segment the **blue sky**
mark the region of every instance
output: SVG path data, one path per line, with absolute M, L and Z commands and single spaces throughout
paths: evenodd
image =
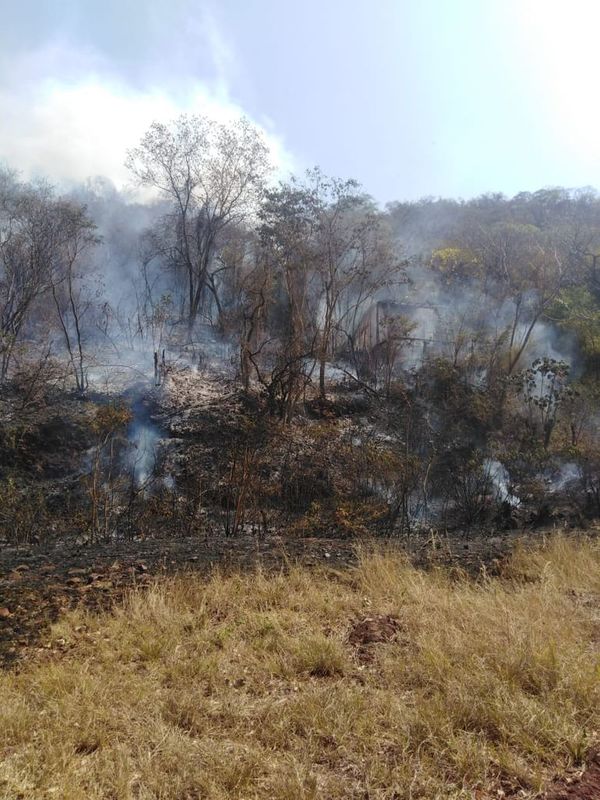
M 600 186 L 597 36 L 600 29 L 600 3 L 595 0 L 329 0 L 294 2 L 283 0 L 72 0 L 0 0 L 3 24 L 0 34 L 0 159 L 30 175 L 46 173 L 55 181 L 79 179 L 103 172 L 122 186 L 128 179 L 123 167 L 125 149 L 134 145 L 152 119 L 168 119 L 185 110 L 226 118 L 243 112 L 265 130 L 282 173 L 318 164 L 329 174 L 357 178 L 379 202 L 433 195 L 469 197 L 487 191 L 514 193 L 549 185 Z

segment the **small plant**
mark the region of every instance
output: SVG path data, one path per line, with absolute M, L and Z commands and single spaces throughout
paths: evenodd
M 118 450 L 119 438 L 131 419 L 131 413 L 125 405 L 116 403 L 97 407 L 92 419 L 91 426 L 97 439 L 92 454 L 91 467 L 85 481 L 89 503 L 89 537 L 91 541 L 108 540 L 115 534 L 119 518 L 119 511 L 123 504 L 129 481 L 120 467 Z
M 516 376 L 515 383 L 517 390 L 523 399 L 527 412 L 527 420 L 533 439 L 540 435 L 544 449 L 548 449 L 557 420 L 559 410 L 563 402 L 572 393 L 567 383 L 570 367 L 566 362 L 545 357 L 534 361 L 530 367 Z

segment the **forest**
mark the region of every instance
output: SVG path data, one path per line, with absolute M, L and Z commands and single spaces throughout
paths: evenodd
M 510 197 L 491 193 L 467 200 L 429 198 L 380 206 L 352 179 L 328 177 L 317 168 L 283 179 L 274 172 L 265 140 L 247 120 L 219 125 L 204 117 L 183 116 L 169 123 L 154 122 L 137 146 L 124 153 L 132 187 L 121 192 L 103 177 L 60 191 L 42 179 L 25 181 L 7 166 L 0 173 L 0 539 L 7 544 L 32 544 L 66 538 L 82 543 L 160 535 L 334 537 L 409 536 L 417 531 L 461 532 L 586 525 L 600 515 L 600 438 L 597 415 L 600 367 L 600 196 L 592 189 L 547 188 Z

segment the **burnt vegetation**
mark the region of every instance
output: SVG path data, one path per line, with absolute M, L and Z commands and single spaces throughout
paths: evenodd
M 432 199 L 378 207 L 356 182 L 326 177 L 316 168 L 301 178 L 275 180 L 264 141 L 247 121 L 221 126 L 203 118 L 183 117 L 170 124 L 155 124 L 126 158 L 132 177 L 145 193 L 143 203 L 99 178 L 63 194 L 44 183 L 26 183 L 8 169 L 0 173 L 0 538 L 6 543 L 29 543 L 70 538 L 87 543 L 154 535 L 237 536 L 241 534 L 328 537 L 403 536 L 421 530 L 488 530 L 553 524 L 582 526 L 600 514 L 600 441 L 597 399 L 600 382 L 600 197 L 592 190 L 547 189 L 515 196 L 487 195 L 467 201 Z

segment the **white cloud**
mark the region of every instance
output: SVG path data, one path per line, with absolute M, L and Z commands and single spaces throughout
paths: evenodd
M 226 121 L 240 116 L 244 111 L 225 99 L 213 96 L 199 85 L 178 102 L 161 90 L 144 92 L 108 85 L 92 78 L 70 85 L 57 82 L 48 82 L 24 97 L 15 97 L 8 89 L 0 90 L 0 105 L 4 110 L 2 127 L 0 131 L 0 158 L 29 177 L 42 174 L 54 181 L 79 181 L 94 175 L 106 175 L 120 188 L 128 182 L 129 175 L 123 164 L 127 148 L 135 145 L 153 120 L 169 121 L 183 112 L 205 114 L 218 121 Z M 279 137 L 263 128 L 276 166 L 283 172 L 292 168 L 292 161 Z
M 141 84 L 115 76 L 110 59 L 93 48 L 75 47 L 66 41 L 54 40 L 33 51 L 15 54 L 12 59 L 0 59 L 0 108 L 2 112 L 0 131 L 0 162 L 19 171 L 27 178 L 43 176 L 56 183 L 77 182 L 96 175 L 108 176 L 120 189 L 127 185 L 130 176 L 124 165 L 127 149 L 136 145 L 150 124 L 156 120 L 168 122 L 182 113 L 204 114 L 220 122 L 236 118 L 245 111 L 229 97 L 228 73 L 235 68 L 235 58 L 211 17 L 202 15 L 203 36 L 217 70 L 214 79 L 200 80 L 180 74 L 179 80 L 172 74 L 162 81 L 148 68 L 149 78 Z M 283 175 L 293 169 L 293 159 L 268 120 L 255 121 L 268 142 L 277 171 Z

